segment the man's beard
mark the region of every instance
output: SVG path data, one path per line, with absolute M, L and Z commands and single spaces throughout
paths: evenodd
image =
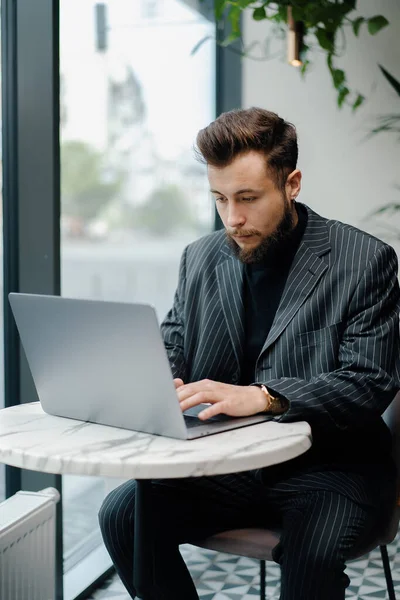
M 294 227 L 294 219 L 290 204 L 284 197 L 285 206 L 284 213 L 274 232 L 260 240 L 262 241 L 254 248 L 247 250 L 241 248 L 228 232 L 226 232 L 227 240 L 235 255 L 241 262 L 248 264 L 261 263 L 268 257 L 275 253 L 285 246 L 286 241 L 290 238 Z M 261 235 L 254 230 L 243 233 L 250 233 Z

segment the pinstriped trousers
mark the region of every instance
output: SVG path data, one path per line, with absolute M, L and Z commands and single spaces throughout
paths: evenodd
M 198 596 L 188 570 L 179 551 L 179 544 L 192 542 L 224 530 L 255 526 L 282 527 L 281 541 L 274 553 L 274 558 L 281 566 L 281 600 L 343 600 L 349 581 L 344 572 L 345 564 L 349 552 L 360 538 L 366 538 L 376 527 L 385 506 L 380 506 L 372 491 L 388 487 L 384 480 L 366 483 L 365 477 L 356 474 L 332 472 L 314 472 L 276 479 L 273 468 L 221 476 L 167 480 L 153 480 L 152 485 L 152 526 L 156 533 L 153 551 L 153 566 L 154 580 L 149 580 L 145 590 L 141 590 L 142 600 L 198 600 Z M 129 481 L 112 491 L 104 501 L 99 514 L 99 520 L 104 542 L 121 579 L 132 598 L 136 597 L 133 567 L 133 538 L 134 534 L 135 482 Z

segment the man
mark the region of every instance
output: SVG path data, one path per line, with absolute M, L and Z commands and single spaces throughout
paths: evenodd
M 343 571 L 351 548 L 381 525 L 394 500 L 395 474 L 391 459 L 391 438 L 381 416 L 400 387 L 399 332 L 398 314 L 400 305 L 396 254 L 387 244 L 346 224 L 323 218 L 304 205 L 295 202 L 301 188 L 301 173 L 297 168 L 297 142 L 295 128 L 272 112 L 254 108 L 225 113 L 198 134 L 197 149 L 207 164 L 210 184 L 224 228 L 189 245 L 183 254 L 174 305 L 161 326 L 182 410 L 203 402 L 211 404 L 198 415 L 203 420 L 220 413 L 241 416 L 266 411 L 282 422 L 305 420 L 311 424 L 314 445 L 307 453 L 287 463 L 240 474 L 179 480 L 157 480 L 152 483 L 154 528 L 157 532 L 153 560 L 154 579 L 137 593 L 145 600 L 196 600 L 198 596 L 177 546 L 227 529 L 278 524 L 283 535 L 274 555 L 282 570 L 281 600 L 342 600 L 349 582 Z M 134 599 L 133 546 L 135 483 L 130 481 L 113 491 L 105 500 L 99 516 L 105 544 L 130 595 Z

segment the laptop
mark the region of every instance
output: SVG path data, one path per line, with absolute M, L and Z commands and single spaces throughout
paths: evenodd
M 237 418 L 221 415 L 205 421 L 198 419 L 197 414 L 206 407 L 201 405 L 182 413 L 177 396 L 169 363 L 154 308 L 146 304 L 134 304 L 65 298 L 56 296 L 10 293 L 9 299 L 21 340 L 43 410 L 53 415 L 180 439 L 191 439 L 269 420 L 268 414 Z

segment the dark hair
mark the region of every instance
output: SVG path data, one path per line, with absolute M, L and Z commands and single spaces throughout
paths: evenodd
M 239 155 L 252 150 L 259 151 L 265 154 L 267 168 L 276 186 L 280 189 L 284 189 L 287 177 L 296 167 L 298 154 L 297 136 L 295 126 L 281 118 L 276 113 L 254 107 L 249 109 L 237 109 L 222 114 L 205 128 L 199 131 L 196 141 L 197 146 L 196 153 L 199 159 L 208 164 L 217 167 L 223 167 L 228 165 Z

